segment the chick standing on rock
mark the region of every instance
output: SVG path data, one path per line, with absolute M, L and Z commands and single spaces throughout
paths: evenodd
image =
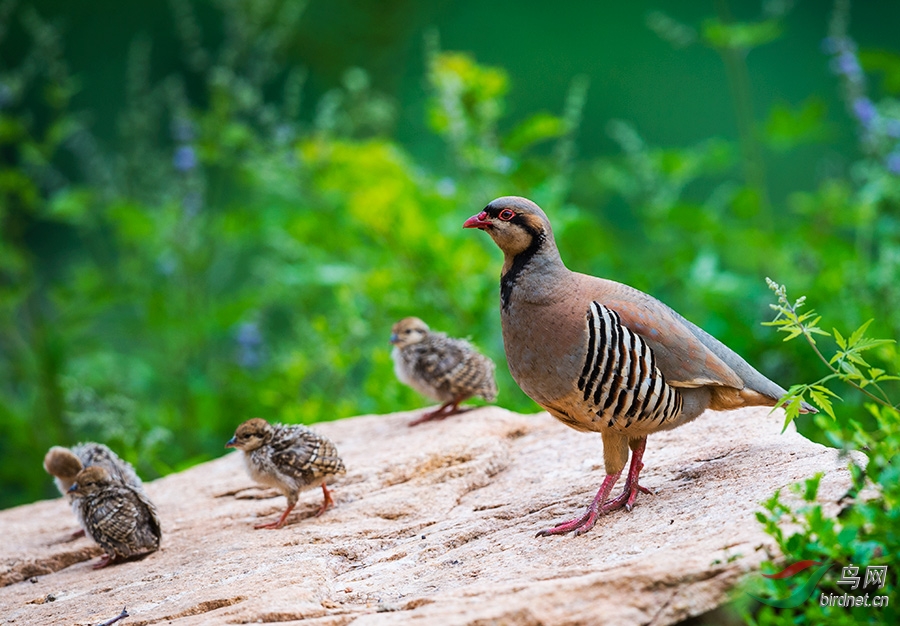
M 547 215 L 529 199 L 511 196 L 498 198 L 464 223 L 463 228 L 478 228 L 489 234 L 504 254 L 500 283 L 501 326 L 510 372 L 523 391 L 555 417 L 575 430 L 601 432 L 607 476 L 584 516 L 538 533 L 544 535 L 588 532 L 601 514 L 623 507 L 630 510 L 639 492 L 648 492 L 638 482 L 647 435 L 689 422 L 708 409 L 720 411 L 747 406 L 776 406 L 786 391 L 753 368 L 732 350 L 652 296 L 620 283 L 570 271 L 561 260 Z M 632 452 L 624 492 L 614 499 L 606 500 L 627 462 L 630 448 Z M 804 403 L 800 412 L 815 412 L 814 408 Z
M 255 528 L 281 528 L 297 503 L 301 491 L 321 485 L 324 501 L 315 516 L 321 515 L 334 502 L 325 482 L 333 476 L 345 473 L 345 467 L 333 443 L 323 436 L 302 425 L 269 424 L 265 419 L 253 418 L 241 424 L 224 447 L 243 450 L 248 471 L 253 479 L 280 492 L 287 498 L 288 507 L 276 522 L 256 525 Z
M 99 569 L 117 560 L 158 550 L 161 538 L 161 527 L 156 508 L 142 490 L 114 479 L 104 465 L 88 466 L 78 474 L 68 491 L 77 498 L 80 519 L 87 534 L 107 552 L 93 569 Z
M 459 403 L 476 395 L 492 403 L 497 397 L 497 387 L 494 375 L 495 365 L 490 359 L 482 355 L 467 340 L 450 338 L 444 333 L 434 332 L 418 317 L 406 317 L 393 326 L 390 340 L 393 345 L 392 357 L 397 378 L 427 398 L 444 403 L 440 407 L 423 415 L 408 425 L 413 426 L 429 420 L 441 419 L 460 412 Z

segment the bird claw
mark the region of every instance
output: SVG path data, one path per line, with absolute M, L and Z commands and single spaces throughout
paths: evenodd
M 580 518 L 568 521 L 551 528 L 542 530 L 537 533 L 535 537 L 541 537 L 565 534 L 569 532 L 574 532 L 574 536 L 578 536 L 587 532 L 593 528 L 596 523 L 598 516 L 598 512 L 594 506 L 591 506 L 585 514 Z
M 103 554 L 100 560 L 91 567 L 96 570 L 103 568 L 109 565 L 115 561 L 115 555 Z
M 407 426 L 411 427 L 430 421 L 442 420 L 453 415 L 460 414 L 468 411 L 475 407 L 469 407 L 461 408 L 457 406 L 444 404 L 437 409 L 426 413 L 410 422 Z
M 540 537 L 565 534 L 572 531 L 574 536 L 578 536 L 591 530 L 595 525 L 600 515 L 603 515 L 624 507 L 626 511 L 631 512 L 635 501 L 639 492 L 652 494 L 651 490 L 637 484 L 633 486 L 626 485 L 624 492 L 613 499 L 607 501 L 597 508 L 593 503 L 583 517 L 557 525 L 552 528 L 539 531 L 535 537 Z
M 653 494 L 650 490 L 638 484 L 631 486 L 626 484 L 625 490 L 617 497 L 604 503 L 600 509 L 604 514 L 624 507 L 627 512 L 631 512 L 637 497 L 638 493 Z
M 255 525 L 254 528 L 257 529 L 278 529 L 283 526 L 283 522 L 277 521 L 275 522 Z

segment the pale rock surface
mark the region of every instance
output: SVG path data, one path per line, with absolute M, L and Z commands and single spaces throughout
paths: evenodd
M 163 521 L 162 549 L 144 559 L 92 570 L 100 551 L 88 538 L 65 542 L 77 525 L 62 497 L 0 512 L 0 624 L 45 625 L 96 624 L 116 616 L 125 605 L 132 616 L 118 623 L 124 626 L 270 623 L 323 626 L 432 625 L 671 624 L 718 607 L 741 576 L 759 565 L 773 545 L 753 516 L 775 490 L 824 471 L 819 497 L 833 509 L 850 482 L 845 460 L 835 451 L 807 441 L 791 429 L 780 435 L 783 414 L 756 409 L 706 414 L 686 426 L 649 437 L 642 483 L 657 494 L 640 496 L 632 513 L 619 511 L 605 517 L 587 535 L 535 538 L 536 531 L 583 513 L 604 476 L 599 435 L 574 432 L 546 414 L 520 415 L 497 408 L 484 408 L 410 429 L 405 425 L 419 413 L 359 417 L 314 426 L 336 443 L 349 471 L 333 485 L 336 507 L 313 519 L 322 491 L 306 492 L 283 530 L 253 530 L 253 523 L 276 518 L 286 504 L 282 496 L 262 500 L 246 473 L 239 451 L 145 485 Z

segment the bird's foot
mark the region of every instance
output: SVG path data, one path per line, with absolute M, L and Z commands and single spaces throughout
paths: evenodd
M 290 513 L 293 509 L 296 503 L 290 504 L 277 521 L 269 523 L 259 524 L 254 526 L 255 529 L 279 529 L 284 525 L 287 518 Z
M 282 519 L 276 520 L 278 521 L 267 523 L 254 525 L 254 529 L 279 529 L 284 525 L 284 521 Z
M 104 554 L 98 562 L 91 567 L 96 570 L 103 568 L 109 565 L 115 561 L 115 555 Z
M 596 506 L 592 504 L 584 515 L 580 518 L 568 521 L 551 528 L 542 530 L 537 533 L 535 537 L 542 537 L 556 535 L 566 534 L 574 531 L 574 535 L 577 536 L 587 532 L 593 528 L 600 514 Z
M 580 518 L 566 522 L 552 528 L 539 531 L 536 536 L 540 537 L 554 535 L 565 534 L 573 531 L 575 536 L 583 534 L 592 529 L 596 523 L 599 516 L 605 512 L 603 509 L 607 498 L 614 485 L 621 475 L 621 471 L 614 474 L 607 475 L 602 484 L 594 499 L 584 515 Z
M 450 403 L 446 403 L 435 410 L 428 412 L 410 422 L 407 426 L 412 427 L 430 421 L 442 420 L 450 416 L 470 411 L 472 407 L 461 408 L 456 404 Z
M 318 517 L 322 515 L 327 509 L 334 505 L 334 501 L 330 491 L 329 491 L 324 483 L 322 484 L 323 496 L 323 503 L 313 517 Z
M 627 484 L 622 494 L 613 499 L 607 501 L 600 507 L 601 513 L 607 513 L 624 507 L 629 513 L 632 509 L 635 501 L 637 497 L 638 493 L 653 494 L 650 490 L 636 483 L 632 486 Z

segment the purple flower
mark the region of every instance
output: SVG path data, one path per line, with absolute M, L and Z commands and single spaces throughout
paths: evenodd
M 886 160 L 886 166 L 889 172 L 893 173 L 892 174 L 900 176 L 900 148 L 889 155 Z
M 869 98 L 865 97 L 860 97 L 853 101 L 852 109 L 854 114 L 862 125 L 867 128 L 871 126 L 878 114 L 878 112 L 875 106 Z
M 843 75 L 849 79 L 856 81 L 861 79 L 863 75 L 862 69 L 857 58 L 853 53 L 845 52 L 831 60 L 831 68 L 833 72 Z
M 189 171 L 195 168 L 197 164 L 197 159 L 195 151 L 193 147 L 189 145 L 183 145 L 176 148 L 173 158 L 173 164 L 176 169 L 183 172 Z
M 850 53 L 856 53 L 856 46 L 854 41 L 847 37 L 825 37 L 821 43 L 821 48 L 823 52 L 827 54 Z

